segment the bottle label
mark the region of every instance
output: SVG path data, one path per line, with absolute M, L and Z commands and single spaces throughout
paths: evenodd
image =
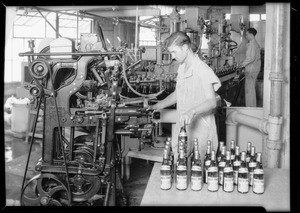
M 219 184 L 222 185 L 223 185 L 223 171 L 219 171 Z
M 199 166 L 193 165 L 191 169 L 191 170 L 198 171 L 202 171 L 202 168 Z
M 161 176 L 161 189 L 170 189 L 171 187 L 171 175 L 164 175 L 166 176 Z
M 238 171 L 234 171 L 234 175 L 233 173 L 234 177 L 234 184 L 237 184 L 238 182 Z
M 186 166 L 182 165 L 178 165 L 177 168 L 177 170 L 187 170 Z
M 239 161 L 234 161 L 233 164 L 233 166 L 237 167 L 241 165 L 241 162 Z
M 161 168 L 161 170 L 170 170 L 170 165 L 162 165 Z
M 256 167 L 256 162 L 250 162 L 249 165 L 249 167 L 253 167 L 251 168 Z
M 226 162 L 222 161 L 220 162 L 219 163 L 219 167 L 225 167 Z
M 233 172 L 233 168 L 231 167 L 225 167 L 224 170 L 225 173 Z
M 230 191 L 233 191 L 233 186 L 234 182 L 232 176 L 231 178 L 227 177 L 224 177 L 224 191 L 228 191 L 226 192 Z
M 241 173 L 247 173 L 248 171 L 248 169 L 246 168 L 239 168 L 238 172 Z
M 264 174 L 264 173 L 263 169 L 255 169 L 254 172 L 254 174 Z
M 238 178 L 238 191 L 244 193 L 249 191 L 249 179 L 247 178 Z
M 208 175 L 208 170 L 206 168 L 205 173 L 205 177 L 204 182 L 207 183 Z
M 207 188 L 209 189 L 207 190 L 214 191 L 218 190 L 218 177 L 208 177 L 207 180 L 208 184 Z
M 205 161 L 205 166 L 210 166 L 211 162 L 212 161 L 209 160 Z
M 234 160 L 235 159 L 235 155 L 231 155 L 231 160 Z
M 216 167 L 209 167 L 208 170 L 208 172 L 217 172 L 218 170 L 218 168 Z
M 191 176 L 191 189 L 194 190 L 200 190 L 202 187 L 202 176 L 198 177 Z
M 186 189 L 187 187 L 187 176 L 185 176 L 177 175 L 177 181 L 176 188 L 179 189 Z
M 257 193 L 259 194 L 264 193 L 264 180 L 262 179 L 254 179 L 253 182 L 253 192 Z
M 249 172 L 249 185 L 252 186 L 253 186 L 253 172 Z
M 183 131 L 179 133 L 179 136 L 182 137 L 187 136 L 187 133 L 184 131 Z

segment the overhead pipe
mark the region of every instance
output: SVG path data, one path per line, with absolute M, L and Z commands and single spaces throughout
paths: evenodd
M 284 34 L 286 33 L 282 28 L 287 24 L 289 24 L 289 20 L 285 20 L 287 19 L 286 13 L 287 15 L 289 12 L 289 6 L 283 3 L 272 3 L 272 7 L 274 7 L 274 18 L 273 23 L 274 35 L 273 39 L 275 48 L 268 51 L 272 51 L 272 61 L 274 61 L 271 67 L 271 71 L 269 75 L 269 80 L 271 81 L 270 96 L 270 113 L 267 119 L 262 119 L 256 118 L 252 116 L 246 115 L 237 111 L 230 112 L 226 119 L 226 123 L 227 129 L 226 131 L 227 135 L 226 137 L 227 141 L 236 140 L 237 130 L 237 124 L 241 124 L 247 126 L 252 127 L 258 130 L 267 135 L 267 168 L 277 168 L 279 164 L 279 155 L 282 145 L 281 132 L 281 128 L 283 120 L 281 114 L 282 88 L 282 84 L 284 80 L 283 70 L 284 60 L 284 56 L 283 52 L 290 48 L 285 46 L 285 40 Z M 272 16 L 267 16 L 270 18 Z

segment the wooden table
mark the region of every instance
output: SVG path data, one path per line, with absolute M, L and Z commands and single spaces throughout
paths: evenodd
M 202 189 L 199 191 L 192 191 L 189 184 L 188 189 L 184 191 L 180 191 L 176 189 L 174 181 L 171 190 L 160 190 L 160 171 L 161 163 L 155 163 L 144 194 L 143 198 L 141 202 L 141 206 L 179 206 L 177 205 L 186 206 L 262 206 L 268 211 L 290 211 L 290 172 L 286 169 L 270 169 L 266 168 L 264 169 L 265 175 L 265 190 L 264 194 L 258 195 L 252 192 L 252 186 L 247 194 L 242 194 L 237 192 L 236 185 L 233 193 L 225 193 L 220 186 L 218 192 L 211 192 L 207 190 L 207 184 L 204 184 Z

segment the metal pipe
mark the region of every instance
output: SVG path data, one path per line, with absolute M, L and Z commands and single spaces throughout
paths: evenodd
M 136 16 L 135 31 L 135 62 L 137 59 L 137 47 L 138 37 L 137 39 L 138 35 L 138 5 L 136 8 Z
M 92 67 L 91 70 L 92 71 L 94 75 L 100 83 L 100 85 L 104 84 L 103 80 L 101 78 L 94 67 Z M 105 62 L 104 61 L 102 62 L 101 63 L 101 64 Z
M 269 134 L 267 140 L 267 166 L 270 168 L 274 168 L 278 167 L 279 163 L 279 152 L 281 149 L 282 143 L 281 134 L 282 118 L 281 114 L 282 90 L 282 84 L 284 80 L 283 72 L 284 66 L 285 52 L 288 52 L 289 47 L 286 43 L 286 32 L 285 28 L 289 25 L 289 16 L 287 15 L 290 11 L 289 4 L 281 3 L 274 3 L 272 4 L 267 4 L 267 7 L 273 7 L 274 14 L 273 15 L 274 18 L 272 23 L 274 31 L 273 44 L 273 48 L 271 57 L 274 62 L 271 66 L 271 71 L 269 76 L 269 80 L 271 81 L 270 109 L 269 120 L 270 127 Z
M 111 185 L 112 183 L 111 182 L 107 182 L 106 194 L 105 195 L 104 206 L 107 206 L 108 205 L 109 197 L 110 197 Z
M 73 125 L 71 128 L 70 126 L 70 146 L 69 150 L 70 148 L 70 152 L 69 159 L 70 161 L 73 160 L 73 150 L 74 142 L 75 128 Z
M 94 145 L 94 149 L 93 152 L 94 150 L 93 157 L 93 163 L 96 163 L 97 147 L 98 147 L 99 135 L 100 121 L 101 123 L 100 118 L 98 118 L 96 128 Z
M 226 124 L 237 125 L 238 123 L 247 126 L 254 128 L 261 131 L 261 132 L 266 134 L 268 133 L 267 128 L 267 121 L 263 119 L 258 118 L 248 115 L 241 113 L 237 111 L 232 111 L 234 112 L 229 113 L 226 120 Z M 230 141 L 229 139 L 228 141 Z
M 20 57 L 29 56 L 58 56 L 69 55 L 82 56 L 99 55 L 116 55 L 125 54 L 121 52 L 102 52 L 98 51 L 100 52 L 72 52 L 63 52 L 41 53 L 34 53 L 30 52 L 20 53 L 19 54 Z

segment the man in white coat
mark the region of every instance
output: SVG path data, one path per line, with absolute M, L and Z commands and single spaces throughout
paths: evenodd
M 179 64 L 177 79 L 176 90 L 163 100 L 152 106 L 149 107 L 154 110 L 159 110 L 177 103 L 177 108 L 178 120 L 181 127 L 184 123 L 187 125 L 188 145 L 188 153 L 192 151 L 193 147 L 192 148 L 194 138 L 198 138 L 199 149 L 202 159 L 206 151 L 207 140 L 212 140 L 212 149 L 217 150 L 218 139 L 214 114 L 214 110 L 217 105 L 216 95 L 215 93 L 221 85 L 219 78 L 215 74 L 213 70 L 192 51 L 190 38 L 183 32 L 178 31 L 166 38 L 165 45 L 172 56 Z M 172 141 L 172 145 L 175 154 L 177 150 L 177 141 Z
M 256 107 L 256 93 L 255 86 L 257 77 L 260 71 L 261 65 L 261 59 L 260 54 L 261 50 L 260 47 L 255 38 L 256 33 L 258 32 L 253 28 L 249 28 L 246 32 L 246 38 L 249 42 L 247 45 L 246 55 L 246 59 L 242 62 L 240 66 L 245 68 L 245 97 L 246 107 Z

